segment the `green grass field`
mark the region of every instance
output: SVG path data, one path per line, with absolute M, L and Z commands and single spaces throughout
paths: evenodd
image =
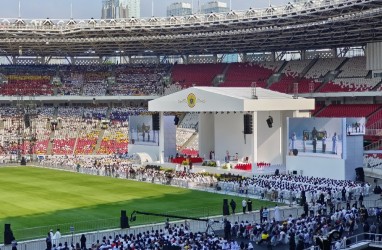
M 237 211 L 241 209 L 241 202 L 243 198 L 167 186 L 106 177 L 86 175 L 75 173 L 32 167 L 5 167 L 0 169 L 0 178 L 1 182 L 0 191 L 0 227 L 2 232 L 4 223 L 10 223 L 16 239 L 20 240 L 44 236 L 50 228 L 55 229 L 59 227 L 64 234 L 69 232 L 70 226 L 74 226 L 76 232 L 96 230 L 119 227 L 120 210 L 127 210 L 128 216 L 134 210 L 149 212 L 174 214 L 178 215 L 199 217 L 222 214 L 222 200 L 234 198 L 237 204 Z M 163 218 L 147 216 L 137 216 L 137 221 L 130 225 L 144 224 L 153 221 L 163 221 Z M 264 206 L 272 206 L 274 203 L 263 201 L 253 201 L 254 209 Z M 0 233 L 0 242 L 3 242 L 2 238 L 4 234 Z

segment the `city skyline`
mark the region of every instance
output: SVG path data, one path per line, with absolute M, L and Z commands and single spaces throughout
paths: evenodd
M 21 6 L 20 10 L 21 18 L 28 19 L 43 19 L 48 17 L 51 19 L 69 19 L 72 15 L 74 19 L 101 18 L 102 2 L 101 0 L 30 0 L 20 0 Z M 174 2 L 178 2 L 181 0 L 141 0 L 141 17 L 151 17 L 153 12 L 154 16 L 162 17 L 166 17 L 166 10 L 167 6 Z M 275 6 L 287 4 L 290 0 L 221 0 L 222 2 L 231 3 L 233 10 L 245 10 L 250 8 L 263 8 L 269 5 L 269 2 Z M 17 0 L 0 0 L 0 4 L 3 8 L 0 8 L 0 18 L 15 18 L 19 17 L 19 5 Z M 211 0 L 185 0 L 182 2 L 187 2 L 192 3 L 194 7 L 195 12 L 199 2 L 199 6 L 210 1 Z M 151 7 L 153 2 L 154 8 Z

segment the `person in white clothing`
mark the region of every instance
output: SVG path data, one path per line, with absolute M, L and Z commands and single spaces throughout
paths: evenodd
M 246 212 L 247 202 L 244 198 L 242 201 L 243 214 L 247 213 Z
M 60 230 L 61 229 L 57 229 L 57 230 L 54 235 L 52 239 L 53 239 L 53 245 L 54 243 L 57 247 L 58 245 L 60 242 L 61 235 Z
M 280 210 L 278 206 L 279 205 L 276 205 L 274 211 L 274 217 L 276 222 L 280 222 L 281 220 Z

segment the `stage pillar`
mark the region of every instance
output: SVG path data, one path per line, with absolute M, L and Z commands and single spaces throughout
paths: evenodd
M 163 112 L 159 112 L 159 121 L 160 125 L 159 136 L 159 159 L 160 163 L 164 163 L 165 159 L 164 160 L 165 142 L 165 137 L 164 132 L 165 134 L 164 123 L 164 119 Z
M 258 112 L 253 112 L 252 114 L 253 134 L 247 136 L 251 136 L 252 138 L 253 139 L 248 141 L 250 141 L 250 148 L 252 155 L 248 157 L 250 157 L 249 162 L 253 163 L 252 164 L 252 172 L 255 172 L 257 168 L 258 156 L 257 147 L 258 149 L 258 139 L 257 141 L 258 133 Z

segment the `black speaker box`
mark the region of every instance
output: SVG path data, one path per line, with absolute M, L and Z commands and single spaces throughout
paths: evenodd
M 291 173 L 293 173 L 293 175 L 297 175 L 297 171 L 295 170 Z
M 266 121 L 269 128 L 272 128 L 273 124 L 273 119 L 270 115 L 269 117 Z
M 225 216 L 230 215 L 228 201 L 228 199 L 223 199 L 223 216 Z
M 244 134 L 252 134 L 253 132 L 253 130 L 252 115 L 248 114 L 245 114 L 244 117 Z
M 160 119 L 159 114 L 153 114 L 152 117 L 152 127 L 154 131 L 159 131 L 160 129 Z
M 13 233 L 11 229 L 11 224 L 4 224 L 4 244 L 6 245 L 11 244 L 11 243 L 13 239 L 14 238 Z
M 298 155 L 298 150 L 297 149 L 293 149 L 293 155 L 296 156 Z
M 126 210 L 121 210 L 121 217 L 127 217 L 127 215 Z
M 362 167 L 357 168 L 355 169 L 356 173 L 356 181 L 363 182 L 365 182 L 365 178 L 364 171 Z
M 25 157 L 22 157 L 20 164 L 20 165 L 25 166 L 26 166 L 26 161 Z
M 276 169 L 275 171 L 275 175 L 279 175 L 279 169 Z
M 126 214 L 126 210 L 121 210 L 120 224 L 120 228 L 122 229 L 129 228 L 129 224 L 127 215 Z

